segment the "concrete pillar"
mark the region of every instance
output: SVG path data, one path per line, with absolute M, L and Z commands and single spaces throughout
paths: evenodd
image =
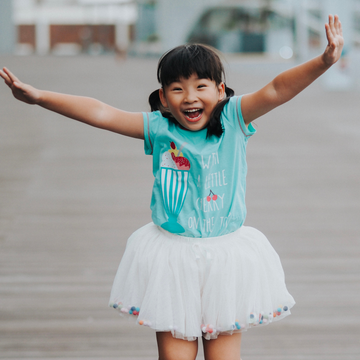
M 345 43 L 342 57 L 337 64 L 334 65 L 322 78 L 324 88 L 328 90 L 346 90 L 351 89 L 354 85 L 354 76 L 352 76 L 351 63 L 352 51 L 354 18 L 353 14 L 354 4 L 353 0 L 322 0 L 322 10 L 324 22 L 328 21 L 328 14 L 338 15 L 342 24 L 343 32 Z M 323 37 L 323 48 L 325 49 L 327 43 L 325 35 Z
M 126 53 L 128 49 L 129 43 L 129 25 L 124 23 L 117 23 L 115 27 L 115 42 L 117 51 L 121 53 Z
M 8 53 L 12 53 L 14 51 L 16 39 L 16 33 L 15 26 L 13 22 L 13 11 L 12 0 L 1 0 L 0 3 L 0 54 Z
M 307 15 L 306 0 L 295 0 L 293 2 L 295 19 L 296 35 L 296 56 L 300 61 L 304 61 L 308 60 L 309 54 L 309 35 L 307 25 Z
M 50 29 L 49 25 L 46 21 L 46 20 L 40 17 L 37 21 L 35 27 L 36 46 L 36 50 L 37 54 L 41 55 L 45 55 L 49 53 L 50 51 Z

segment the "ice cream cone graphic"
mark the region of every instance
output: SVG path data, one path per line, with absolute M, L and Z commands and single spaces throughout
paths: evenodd
M 184 157 L 181 151 L 182 147 L 178 150 L 173 142 L 171 142 L 171 149 L 162 155 L 161 170 L 160 178 L 164 208 L 169 220 L 160 226 L 171 233 L 182 233 L 186 230 L 176 221 L 182 209 L 188 189 L 188 180 L 190 165 L 190 163 L 188 159 Z

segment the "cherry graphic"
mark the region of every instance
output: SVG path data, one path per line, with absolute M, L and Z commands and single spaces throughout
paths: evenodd
M 211 191 L 213 190 L 210 190 L 209 196 L 206 197 L 208 198 L 206 198 L 208 202 L 210 202 L 212 198 L 213 201 L 216 201 L 218 196 Z M 212 197 L 211 195 L 212 193 Z
M 176 146 L 174 142 L 170 142 L 170 145 L 172 149 L 176 149 Z

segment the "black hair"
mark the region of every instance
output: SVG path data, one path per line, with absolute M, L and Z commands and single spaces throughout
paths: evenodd
M 194 74 L 203 79 L 208 79 L 215 82 L 218 85 L 225 81 L 225 72 L 221 61 L 215 50 L 207 46 L 199 44 L 192 44 L 179 46 L 165 53 L 160 59 L 158 63 L 157 78 L 162 87 L 167 86 L 181 78 L 189 79 Z M 221 113 L 224 107 L 234 94 L 233 90 L 225 85 L 225 98 L 216 105 L 211 115 L 209 123 L 207 125 L 207 139 L 213 135 L 219 137 L 223 134 L 224 130 L 220 120 Z M 160 110 L 163 116 L 167 118 L 178 125 L 178 123 L 171 113 L 162 106 L 158 89 L 151 93 L 149 97 L 149 103 L 152 111 Z

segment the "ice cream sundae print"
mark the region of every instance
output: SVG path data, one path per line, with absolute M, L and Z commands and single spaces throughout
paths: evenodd
M 162 194 L 165 211 L 168 217 L 168 221 L 162 224 L 161 227 L 170 232 L 175 233 L 182 233 L 186 230 L 177 222 L 177 218 L 181 211 L 185 200 L 188 189 L 188 178 L 190 166 L 190 161 L 182 154 L 183 144 L 178 150 L 174 142 L 170 142 L 170 149 L 162 154 L 161 169 L 161 177 L 160 175 Z

